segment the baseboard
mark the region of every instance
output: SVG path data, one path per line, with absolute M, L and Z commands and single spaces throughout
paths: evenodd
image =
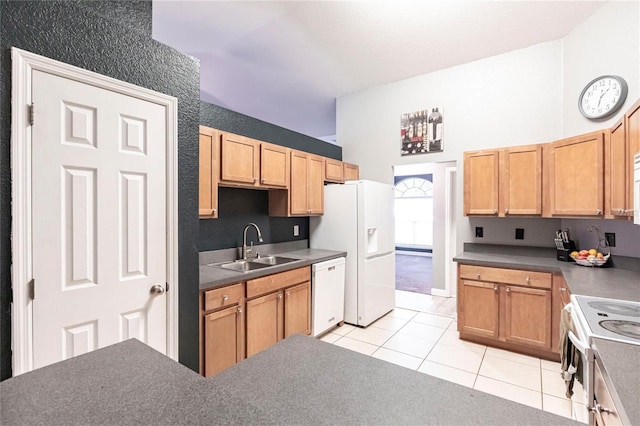
M 450 297 L 449 293 L 447 290 L 441 289 L 436 289 L 432 288 L 431 291 L 431 295 L 434 296 L 446 297 Z

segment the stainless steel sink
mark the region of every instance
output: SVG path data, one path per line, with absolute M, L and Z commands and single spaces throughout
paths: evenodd
M 268 256 L 254 259 L 250 262 L 253 263 L 265 264 L 271 266 L 279 265 L 297 261 L 298 259 L 284 257 L 276 256 Z
M 217 266 L 226 269 L 242 272 L 246 272 L 271 266 L 270 264 L 258 263 L 251 261 L 242 260 L 218 265 Z

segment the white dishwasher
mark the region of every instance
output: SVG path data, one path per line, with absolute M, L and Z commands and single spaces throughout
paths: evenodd
M 345 257 L 338 258 L 318 263 L 312 265 L 312 335 L 315 337 L 325 332 L 344 320 L 345 264 Z

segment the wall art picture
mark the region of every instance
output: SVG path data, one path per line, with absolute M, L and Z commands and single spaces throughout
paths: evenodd
M 440 106 L 401 115 L 401 156 L 405 156 L 412 155 L 443 151 L 443 110 Z

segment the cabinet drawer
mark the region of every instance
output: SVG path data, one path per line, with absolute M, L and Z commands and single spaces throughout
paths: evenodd
M 310 266 L 300 268 L 263 277 L 247 281 L 247 298 L 252 298 L 278 290 L 289 286 L 307 281 L 310 281 Z
M 541 272 L 510 269 L 488 267 L 468 265 L 460 265 L 460 278 L 465 279 L 477 280 L 504 283 L 532 287 L 551 288 L 551 278 L 552 274 L 548 272 Z
M 242 283 L 232 285 L 207 291 L 204 293 L 204 307 L 205 311 L 208 311 L 240 303 L 244 292 Z

